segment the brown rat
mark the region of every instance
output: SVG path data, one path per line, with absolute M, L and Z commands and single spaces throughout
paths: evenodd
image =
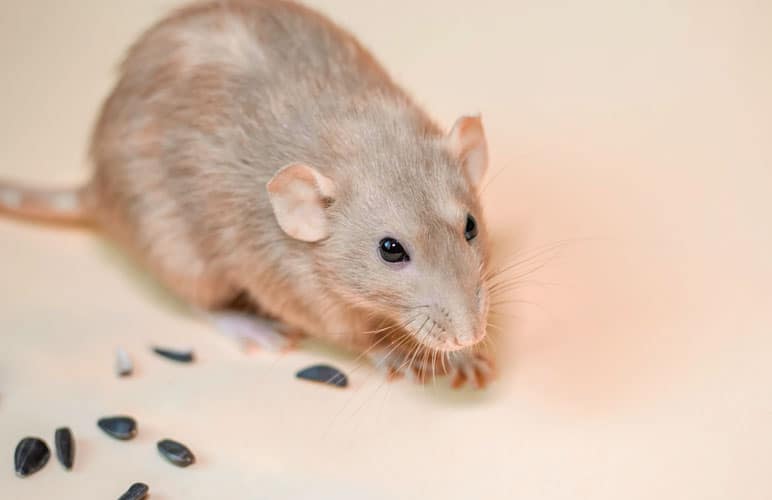
M 451 373 L 455 387 L 468 381 L 482 387 L 492 374 L 492 362 L 475 348 L 485 335 L 489 303 L 487 235 L 478 193 L 487 165 L 487 146 L 480 117 L 461 117 L 447 135 L 417 106 L 355 38 L 315 11 L 285 0 L 222 0 L 181 8 L 148 30 L 129 50 L 116 87 L 105 103 L 93 134 L 91 156 L 96 171 L 87 186 L 71 191 L 38 191 L 0 183 L 0 208 L 23 217 L 91 223 L 130 250 L 169 288 L 194 307 L 207 312 L 218 327 L 271 349 L 287 346 L 287 331 L 298 331 L 341 344 L 366 355 L 394 375 L 409 371 L 419 376 Z M 228 311 L 236 301 L 250 303 L 257 314 Z

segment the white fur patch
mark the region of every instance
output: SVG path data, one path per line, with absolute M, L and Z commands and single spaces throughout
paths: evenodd
M 277 352 L 288 349 L 291 344 L 290 339 L 278 332 L 279 323 L 271 320 L 243 313 L 233 312 L 208 313 L 213 324 L 223 333 L 246 344 L 253 344 L 258 347 L 273 352 Z
M 51 194 L 50 201 L 52 208 L 59 212 L 73 212 L 78 210 L 79 205 L 78 198 L 75 193 L 67 192 L 63 192 L 59 193 Z
M 4 188 L 0 187 L 0 204 L 10 208 L 20 208 L 22 201 L 22 194 L 18 191 L 14 189 L 10 188 Z

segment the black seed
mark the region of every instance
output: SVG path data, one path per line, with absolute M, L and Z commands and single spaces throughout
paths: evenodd
M 179 351 L 173 350 L 157 347 L 153 348 L 155 353 L 168 359 L 179 362 L 184 363 L 189 363 L 194 361 L 194 356 L 192 351 Z
M 327 365 L 315 365 L 299 371 L 296 375 L 297 378 L 324 383 L 343 388 L 348 386 L 348 380 L 346 375 L 337 369 Z
M 14 458 L 16 474 L 20 477 L 25 477 L 35 473 L 44 467 L 50 458 L 50 452 L 48 447 L 44 441 L 38 438 L 32 437 L 26 437 L 20 441 L 16 448 Z
M 157 443 L 157 447 L 162 456 L 163 456 L 173 464 L 182 467 L 187 467 L 195 462 L 195 458 L 192 452 L 184 445 L 173 440 L 165 439 Z
M 125 416 L 102 417 L 98 422 L 98 426 L 109 435 L 121 440 L 128 440 L 134 438 L 137 432 L 137 426 L 136 422 L 132 417 Z
M 146 498 L 149 492 L 149 488 L 146 484 L 137 482 L 131 485 L 131 487 L 117 500 L 142 500 Z
M 57 458 L 66 469 L 71 469 L 74 463 L 75 445 L 73 436 L 71 430 L 65 427 L 66 428 L 60 428 L 55 431 L 55 446 Z

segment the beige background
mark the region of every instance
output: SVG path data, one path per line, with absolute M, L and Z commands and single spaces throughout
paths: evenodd
M 187 316 L 140 271 L 95 236 L 0 220 L 0 498 L 115 498 L 134 480 L 148 481 L 157 500 L 227 498 L 388 499 L 392 498 L 575 499 L 772 499 L 772 143 L 772 3 L 763 1 L 587 2 L 420 0 L 317 0 L 312 2 L 355 31 L 436 117 L 448 126 L 459 113 L 482 111 L 488 128 L 495 178 L 484 194 L 499 261 L 533 255 L 532 269 L 546 263 L 514 295 L 518 301 L 493 318 L 503 331 L 496 341 L 503 376 L 484 394 L 388 383 L 368 367 L 355 368 L 352 359 L 314 345 L 284 356 L 241 353 L 233 343 Z M 0 0 L 0 176 L 54 184 L 80 182 L 89 174 L 84 154 L 91 123 L 123 50 L 142 29 L 176 3 L 170 0 Z M 12 474 L 12 449 L 24 434 L 51 438 L 59 425 L 70 425 L 78 438 L 77 467 L 66 474 L 55 461 L 35 476 L 21 481 Z M 341 392 L 293 380 L 294 370 L 316 360 L 331 361 L 352 372 L 353 388 Z M 174 469 L 156 456 L 154 441 L 169 435 L 190 444 L 201 460 L 188 470 Z M 123 412 L 139 418 L 140 436 L 123 444 L 104 437 L 93 423 L 101 415 Z M 195 347 L 201 362 L 189 367 L 174 365 L 147 353 L 151 343 Z M 113 348 L 120 344 L 131 352 L 138 366 L 136 377 L 119 381 L 112 376 Z

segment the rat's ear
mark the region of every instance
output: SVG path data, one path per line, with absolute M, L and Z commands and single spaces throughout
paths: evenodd
M 290 164 L 278 171 L 267 185 L 270 201 L 277 221 L 282 230 L 288 235 L 296 239 L 309 242 L 319 241 L 329 236 L 329 221 L 325 212 L 335 195 L 335 185 L 330 179 L 324 176 L 315 169 L 305 164 Z
M 479 188 L 488 166 L 488 157 L 487 142 L 480 115 L 476 116 L 463 116 L 457 120 L 447 138 L 451 153 L 462 161 L 467 176 L 475 189 Z

